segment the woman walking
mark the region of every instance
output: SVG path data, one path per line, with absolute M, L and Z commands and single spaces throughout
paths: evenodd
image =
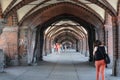
M 99 80 L 100 79 L 100 75 L 101 73 L 102 80 L 105 80 L 105 70 L 106 64 L 104 60 L 104 56 L 106 52 L 104 45 L 102 45 L 101 41 L 97 40 L 95 42 L 94 52 L 93 50 L 93 55 L 95 60 L 96 74 L 96 80 Z

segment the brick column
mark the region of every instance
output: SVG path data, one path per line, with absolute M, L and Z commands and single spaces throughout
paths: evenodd
M 76 52 L 80 51 L 79 50 L 79 48 L 78 43 L 79 43 L 77 39 L 76 41 Z
M 118 34 L 118 49 L 117 60 L 118 58 L 117 65 L 117 76 L 120 76 L 120 15 L 118 18 L 118 23 L 117 24 L 119 28 L 118 31 L 119 29 Z
M 46 36 L 44 40 L 44 45 L 43 43 L 44 47 L 44 50 L 43 51 L 45 56 L 47 56 L 47 54 L 49 54 L 51 50 L 49 49 L 51 49 L 50 38 L 51 37 Z
M 18 65 L 18 27 L 5 27 L 3 30 L 3 32 L 1 36 L 4 41 L 3 44 L 4 44 L 3 47 L 4 52 L 6 55 L 6 57 L 7 55 L 9 59 L 10 57 L 11 61 L 10 63 L 13 63 L 9 65 Z
M 18 53 L 19 64 L 22 65 L 26 65 L 27 63 L 27 53 L 28 39 L 28 27 L 27 26 L 23 26 L 19 28 L 19 36 L 18 34 L 19 38 L 18 42 L 19 40 L 18 44 L 19 44 L 18 48 L 19 54 Z
M 50 37 L 48 35 L 47 40 L 47 54 L 50 54 L 50 50 L 51 46 L 50 41 Z
M 113 60 L 114 61 L 113 65 L 114 63 L 113 68 L 113 75 L 118 76 L 120 76 L 120 5 L 119 3 L 118 12 L 118 17 L 112 17 L 113 23 L 113 43 L 114 41 L 113 47 L 114 51 Z
M 47 44 L 47 38 L 46 40 L 47 36 L 45 36 L 43 48 L 43 55 L 47 56 L 46 45 L 47 47 L 46 42 Z
M 44 35 L 42 31 L 41 30 L 40 37 L 40 56 L 39 60 L 42 61 L 43 59 L 43 47 L 44 39 Z
M 78 41 L 78 52 L 82 51 L 79 49 L 81 48 L 80 43 L 80 38 Z
M 49 52 L 52 53 L 52 47 L 53 49 L 52 45 L 52 41 L 51 43 L 52 39 L 50 37 L 49 44 Z
M 28 64 L 30 64 L 34 62 L 34 57 L 35 59 L 34 53 L 35 47 L 36 45 L 35 44 L 36 40 L 35 42 L 36 36 L 36 29 L 31 30 L 31 28 L 28 32 L 28 39 L 27 50 L 28 60 Z
M 113 37 L 112 24 L 112 17 L 107 13 L 106 13 L 105 26 L 104 24 L 105 30 L 105 44 L 107 48 L 107 53 L 109 54 L 111 61 L 111 62 L 108 66 L 108 67 L 112 67 L 113 63 Z
M 119 62 L 118 55 L 118 50 L 119 38 L 118 33 L 119 29 L 117 23 L 117 17 L 112 17 L 113 25 L 113 53 L 114 51 L 113 58 L 113 75 L 116 76 L 120 73 L 118 73 L 119 71 L 119 69 L 118 69 L 120 66 L 118 66 L 118 60 Z
M 86 37 L 83 37 L 83 53 L 85 56 L 86 52 Z
M 51 53 L 54 53 L 54 41 L 52 37 L 51 38 L 50 42 L 51 44 Z
M 36 50 L 35 48 L 36 55 L 37 59 L 36 57 L 38 63 L 39 60 L 40 62 L 40 55 L 41 57 L 40 48 L 40 33 L 38 29 L 37 36 L 36 35 L 37 39 L 36 42 L 37 40 L 36 45 Z

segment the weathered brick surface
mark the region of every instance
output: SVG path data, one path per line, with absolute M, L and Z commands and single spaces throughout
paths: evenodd
M 13 24 L 13 20 L 12 16 L 10 16 L 7 21 L 6 27 L 7 26 L 12 26 Z
M 4 53 L 11 57 L 12 58 L 14 58 L 14 55 L 17 54 L 17 48 L 18 44 L 17 41 L 18 43 L 17 38 L 18 40 L 17 28 L 15 27 L 14 29 L 12 26 L 12 30 L 9 26 L 9 28 L 5 28 L 3 31 L 3 32 L 0 36 L 0 48 L 4 50 Z

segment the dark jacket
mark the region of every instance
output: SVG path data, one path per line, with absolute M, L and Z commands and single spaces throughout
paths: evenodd
M 98 46 L 97 51 L 95 53 L 94 57 L 96 61 L 99 60 L 101 60 L 105 58 L 106 50 L 105 52 L 105 47 L 103 46 Z

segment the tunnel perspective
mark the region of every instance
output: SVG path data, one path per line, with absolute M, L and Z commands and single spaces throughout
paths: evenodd
M 87 32 L 81 25 L 70 20 L 60 20 L 62 21 L 58 21 L 50 25 L 44 32 L 44 47 L 43 51 L 45 55 L 47 54 L 61 51 L 65 49 L 74 49 L 78 52 L 80 52 L 84 54 L 87 54 L 88 50 L 87 52 L 88 48 L 88 36 Z M 54 48 L 58 47 L 61 48 L 57 50 Z
M 79 53 L 86 55 L 84 56 L 89 56 L 89 61 L 92 61 L 93 57 L 92 53 L 93 49 L 93 44 L 95 37 L 95 29 L 93 28 L 96 28 L 92 25 L 83 20 L 72 15 L 67 14 L 64 14 L 57 16 L 49 20 L 41 25 L 40 24 L 37 28 L 36 35 L 37 33 L 36 37 L 36 41 L 35 50 L 33 51 L 37 52 L 37 56 L 38 58 L 36 59 L 41 60 L 42 60 L 43 55 L 46 55 L 52 53 L 54 50 L 53 49 L 56 44 L 60 46 L 64 49 L 64 47 L 71 49 L 77 50 L 75 51 L 77 52 L 81 52 Z
M 120 32 L 119 29 L 120 17 L 119 19 L 120 13 L 120 0 L 0 0 L 0 27 L 1 25 L 0 32 L 0 47 L 3 51 L 5 55 L 7 60 L 6 61 L 6 65 L 11 65 L 34 64 L 34 59 L 37 58 L 37 61 L 41 61 L 43 56 L 54 52 L 53 51 L 52 47 L 56 44 L 60 44 L 65 45 L 70 49 L 74 49 L 77 53 L 78 52 L 87 56 L 89 56 L 89 61 L 92 61 L 93 57 L 92 53 L 93 51 L 93 42 L 98 39 L 102 41 L 105 45 L 107 47 L 107 51 L 110 57 L 112 62 L 109 66 L 113 68 L 113 75 L 120 75 L 119 66 L 120 61 L 119 54 L 120 49 L 119 42 L 120 42 L 119 37 Z M 85 31 L 83 30 L 81 29 L 85 29 Z

